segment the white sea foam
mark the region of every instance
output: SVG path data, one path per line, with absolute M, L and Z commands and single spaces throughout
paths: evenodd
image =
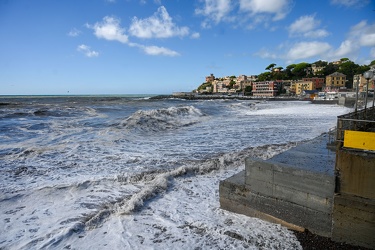
M 171 107 L 162 109 L 142 110 L 136 112 L 120 124 L 126 129 L 129 130 L 139 130 L 145 132 L 149 131 L 153 132 L 162 131 L 166 130 L 179 128 L 179 127 L 191 125 L 199 121 L 202 116 L 204 116 L 200 110 L 192 106 L 184 106 L 180 107 Z
M 218 182 L 243 169 L 245 157 L 250 156 L 265 159 L 296 145 L 296 141 L 312 138 L 334 126 L 337 115 L 347 112 L 346 108 L 333 105 L 312 105 L 307 103 L 226 101 L 193 101 L 169 100 L 165 101 L 112 99 L 108 101 L 104 100 L 76 102 L 62 105 L 63 110 L 70 106 L 73 113 L 66 112 L 63 116 L 14 117 L 0 120 L 4 133 L 1 138 L 8 138 L 6 143 L 0 144 L 0 212 L 0 219 L 4 225 L 0 230 L 0 249 L 76 248 L 83 249 L 128 249 L 182 249 L 186 248 L 235 249 L 299 249 L 300 245 L 291 232 L 280 226 L 224 211 L 219 208 Z M 22 111 L 36 108 L 18 104 L 16 108 Z M 60 112 L 58 104 L 55 112 Z

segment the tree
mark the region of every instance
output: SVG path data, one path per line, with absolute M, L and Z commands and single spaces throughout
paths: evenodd
M 337 71 L 338 70 L 338 66 L 332 63 L 330 63 L 324 68 L 323 72 L 325 77 L 326 76 L 327 76 Z
M 252 86 L 246 86 L 244 90 L 244 95 L 251 95 L 252 93 Z
M 307 68 L 311 66 L 309 63 L 301 62 L 303 63 L 300 63 L 296 65 L 295 66 L 292 71 L 292 73 L 295 77 L 297 79 L 301 79 L 302 77 L 306 77 L 307 75 Z
M 208 87 L 212 87 L 212 83 L 208 82 L 206 82 L 202 83 L 198 88 L 198 92 L 200 90 L 204 90 Z
M 229 84 L 229 87 L 231 90 L 236 83 L 233 79 L 232 79 Z
M 266 81 L 271 79 L 271 73 L 269 72 L 263 72 L 265 73 L 260 73 L 262 74 L 258 75 L 258 81 Z
M 264 69 L 269 70 L 272 72 L 274 68 L 276 65 L 277 64 L 273 63 L 271 64 L 266 68 Z
M 345 62 L 350 61 L 349 58 L 341 58 L 340 60 L 342 63 Z
M 343 63 L 341 63 L 339 67 L 338 72 L 342 73 L 346 75 L 346 81 L 347 79 L 346 87 L 348 88 L 352 88 L 353 78 L 359 66 L 359 65 L 356 64 L 348 59 Z
M 318 67 L 323 67 L 327 66 L 328 63 L 325 61 L 320 60 L 313 63 L 314 64 Z

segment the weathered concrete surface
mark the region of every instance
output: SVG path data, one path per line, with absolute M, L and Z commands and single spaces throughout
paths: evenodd
M 355 196 L 359 196 L 364 198 L 375 199 L 375 153 L 368 153 L 361 151 L 347 150 L 343 149 L 337 151 L 337 159 L 336 170 L 338 173 L 339 179 L 338 188 L 337 192 L 341 193 L 350 194 Z
M 315 172 L 325 173 L 333 176 L 335 167 L 335 160 L 336 156 L 335 151 L 327 148 L 327 144 L 329 140 L 329 135 L 325 133 L 318 137 L 299 145 L 298 146 L 280 154 L 275 156 L 268 161 L 271 161 L 285 164 L 289 166 L 310 171 Z
M 332 238 L 334 241 L 343 242 L 368 248 L 375 249 L 375 201 L 372 199 L 366 199 L 351 195 L 342 194 L 340 195 L 335 195 L 334 202 L 333 223 Z
M 297 231 L 302 231 L 305 229 L 286 221 L 282 220 L 271 215 L 260 211 L 253 208 L 249 204 L 250 200 L 247 198 L 252 195 L 249 189 L 244 185 L 245 175 L 245 171 L 241 171 L 241 172 L 225 180 L 221 181 L 220 186 L 220 200 L 221 208 L 229 211 L 265 220 L 273 223 L 277 223 Z
M 246 167 L 245 171 L 225 180 L 220 182 L 220 203 L 222 208 L 231 211 L 257 217 L 266 220 L 289 226 L 294 225 L 301 228 L 307 228 L 312 232 L 324 236 L 331 236 L 333 196 L 335 187 L 334 176 L 334 164 L 335 154 L 325 148 L 328 141 L 327 134 L 313 140 L 281 154 L 267 161 L 257 159 L 247 158 L 245 162 Z
M 333 219 L 332 239 L 336 241 L 344 242 L 369 248 L 375 249 L 375 154 L 370 152 L 351 150 L 342 148 L 337 151 L 336 169 L 338 176 L 338 181 L 336 193 L 334 198 Z

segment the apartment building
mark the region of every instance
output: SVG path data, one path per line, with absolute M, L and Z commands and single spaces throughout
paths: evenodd
M 315 87 L 315 85 L 313 81 L 300 81 L 295 83 L 295 87 L 296 95 L 298 95 L 302 94 L 303 91 L 308 91 L 317 89 Z
M 338 72 L 336 72 L 331 74 L 327 76 L 326 77 L 326 89 L 332 89 L 343 88 L 345 87 L 346 79 L 346 75 Z
M 315 89 L 321 91 L 323 87 L 325 82 L 325 78 L 311 77 L 313 78 L 302 78 L 302 81 L 312 81 L 314 83 Z
M 271 81 L 264 81 L 262 82 L 253 82 L 253 87 L 252 92 L 254 97 L 272 97 L 277 95 L 281 86 L 282 83 L 281 82 Z

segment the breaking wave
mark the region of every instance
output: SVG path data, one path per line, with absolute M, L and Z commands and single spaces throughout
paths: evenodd
M 102 205 L 102 209 L 89 215 L 84 221 L 84 229 L 90 230 L 101 226 L 111 215 L 116 213 L 121 214 L 129 214 L 142 208 L 145 202 L 161 193 L 165 192 L 170 186 L 174 179 L 186 175 L 190 176 L 207 174 L 216 171 L 237 168 L 243 165 L 246 157 L 250 157 L 264 159 L 268 159 L 276 155 L 297 145 L 294 141 L 286 144 L 277 144 L 252 147 L 236 152 L 221 154 L 209 159 L 192 161 L 188 161 L 178 168 L 170 170 L 163 170 L 151 171 L 128 175 L 118 175 L 116 180 L 124 185 L 135 184 L 143 186 L 137 192 L 131 195 L 127 195 L 122 199 L 120 198 L 113 202 Z
M 119 124 L 129 130 L 137 130 L 145 132 L 154 132 L 175 129 L 182 127 L 191 125 L 199 122 L 201 117 L 206 116 L 200 110 L 192 106 L 184 106 L 180 107 L 173 107 L 161 109 L 145 110 L 140 110 L 136 112 Z

